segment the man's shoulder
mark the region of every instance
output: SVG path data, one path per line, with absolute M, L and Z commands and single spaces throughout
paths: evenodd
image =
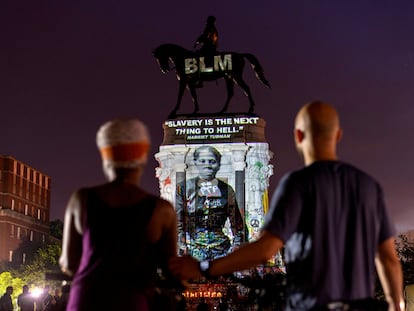
M 314 174 L 315 172 L 319 172 L 323 173 L 325 171 L 331 171 L 348 173 L 357 174 L 361 176 L 364 176 L 373 180 L 376 180 L 372 176 L 362 169 L 352 164 L 338 160 L 333 161 L 319 161 L 315 162 L 308 166 L 296 171 L 300 174 L 300 172 L 304 174 Z
M 359 179 L 362 179 L 371 182 L 371 183 L 379 185 L 379 183 L 376 178 L 366 171 L 360 168 L 355 165 L 349 163 L 343 162 L 338 161 L 337 164 L 341 170 L 347 173 L 356 175 Z
M 364 180 L 370 183 L 380 185 L 375 178 L 365 171 L 352 164 L 340 161 L 318 161 L 299 169 L 293 170 L 284 174 L 281 179 L 281 183 L 285 184 L 290 183 L 304 182 L 306 183 L 310 180 L 314 180 L 320 178 L 325 178 L 322 176 L 333 175 L 337 176 L 342 175 L 346 175 L 353 176 L 361 180 Z

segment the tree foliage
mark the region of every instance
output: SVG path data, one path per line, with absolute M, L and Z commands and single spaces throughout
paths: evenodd
M 3 295 L 6 291 L 7 286 L 12 286 L 14 290 L 13 291 L 12 298 L 14 302 L 18 295 L 22 292 L 22 288 L 25 283 L 21 278 L 16 277 L 15 278 L 11 272 L 4 272 L 0 273 L 0 295 Z
M 11 285 L 14 289 L 12 297 L 15 298 L 22 292 L 22 288 L 24 284 L 42 286 L 46 284 L 54 286 L 59 286 L 61 282 L 55 281 L 45 280 L 45 272 L 51 272 L 58 273 L 60 270 L 58 262 L 61 252 L 61 240 L 63 228 L 63 224 L 60 220 L 50 221 L 50 236 L 45 243 L 23 240 L 19 248 L 14 251 L 15 254 L 19 254 L 20 258 L 23 253 L 27 256 L 24 264 L 15 265 L 6 261 L 1 263 L 0 270 L 0 296 L 5 293 L 6 287 Z
M 20 277 L 28 283 L 32 283 L 40 285 L 45 285 L 45 273 L 51 271 L 55 272 L 59 271 L 59 266 L 58 261 L 61 251 L 61 245 L 58 243 L 50 243 L 41 247 L 37 250 L 33 260 L 30 264 L 23 265 L 18 269 L 18 273 Z
M 61 240 L 63 235 L 63 223 L 61 220 L 57 219 L 49 222 L 49 232 L 51 236 L 59 240 Z

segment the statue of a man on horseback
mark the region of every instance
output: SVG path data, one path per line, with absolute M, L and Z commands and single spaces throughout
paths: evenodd
M 243 70 L 246 60 L 250 63 L 258 79 L 266 86 L 270 88 L 270 84 L 264 76 L 263 69 L 258 60 L 253 54 L 247 53 L 225 52 L 217 52 L 218 33 L 215 24 L 215 17 L 210 15 L 207 19 L 205 28 L 203 32 L 196 41 L 195 47 L 202 43 L 201 49 L 195 51 L 191 51 L 175 44 L 163 44 L 154 49 L 153 54 L 157 61 L 163 74 L 170 71 L 170 63 L 174 64 L 177 77 L 179 81 L 179 90 L 177 103 L 175 107 L 171 112 L 169 116 L 171 118 L 175 117 L 180 105 L 184 92 L 186 88 L 190 91 L 194 105 L 193 115 L 199 112 L 198 100 L 196 92 L 196 88 L 203 87 L 202 81 L 214 81 L 222 78 L 226 81 L 227 97 L 225 105 L 220 113 L 226 112 L 230 101 L 234 94 L 234 85 L 241 87 L 243 91 L 248 98 L 250 105 L 248 111 L 249 115 L 254 112 L 254 102 L 249 87 L 242 78 Z

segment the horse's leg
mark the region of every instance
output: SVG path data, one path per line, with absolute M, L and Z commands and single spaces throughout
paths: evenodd
M 232 78 L 228 78 L 226 77 L 225 79 L 226 83 L 227 95 L 227 99 L 225 105 L 221 111 L 220 112 L 222 113 L 227 111 L 229 104 L 229 103 L 231 99 L 234 95 L 234 82 Z
M 194 105 L 194 109 L 193 114 L 195 114 L 199 111 L 198 100 L 196 92 L 196 87 L 194 83 L 189 83 L 188 86 L 189 90 L 191 94 L 193 103 Z
M 170 112 L 169 117 L 171 118 L 176 116 L 176 112 L 177 112 L 180 106 L 181 102 L 184 92 L 184 91 L 186 87 L 186 81 L 183 79 L 181 79 L 179 85 L 179 89 L 177 103 L 173 110 Z
M 254 111 L 254 106 L 255 104 L 252 97 L 249 86 L 248 86 L 242 78 L 240 78 L 236 80 L 236 83 L 241 87 L 245 94 L 248 98 L 250 106 L 249 107 L 248 113 L 253 113 Z

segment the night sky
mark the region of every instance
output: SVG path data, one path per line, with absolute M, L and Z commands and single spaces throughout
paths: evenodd
M 122 117 L 138 117 L 149 125 L 153 141 L 152 154 L 157 152 L 163 137 L 162 125 L 177 101 L 178 83 L 174 72 L 163 75 L 151 53 L 156 46 L 165 43 L 175 43 L 192 50 L 195 39 L 203 30 L 207 16 L 216 15 L 219 34 L 219 50 L 253 53 L 259 60 L 272 87 L 267 89 L 256 79 L 249 65 L 245 69 L 245 80 L 249 85 L 256 103 L 256 113 L 267 121 L 266 136 L 273 154 L 274 175 L 270 178 L 270 194 L 274 190 L 281 176 L 288 171 L 303 166 L 293 144 L 293 120 L 298 109 L 306 102 L 319 99 L 332 103 L 339 111 L 344 132 L 338 151 L 340 158 L 365 170 L 380 181 L 383 186 L 388 206 L 400 232 L 414 228 L 413 136 L 414 96 L 414 1 L 316 1 L 312 0 L 258 1 L 128 1 L 120 0 L 78 1 L 2 0 L 0 4 L 0 154 L 12 156 L 52 177 L 51 219 L 61 218 L 69 196 L 77 187 L 94 185 L 104 181 L 99 156 L 95 144 L 95 133 L 100 124 L 110 119 Z M 205 84 L 198 92 L 201 112 L 214 113 L 222 108 L 226 96 L 224 80 Z M 144 174 L 143 187 L 154 194 L 159 194 L 158 182 L 155 176 L 156 161 L 152 159 Z M 228 112 L 247 111 L 249 102 L 237 86 Z M 180 113 L 190 113 L 193 109 L 190 95 L 186 91 Z

